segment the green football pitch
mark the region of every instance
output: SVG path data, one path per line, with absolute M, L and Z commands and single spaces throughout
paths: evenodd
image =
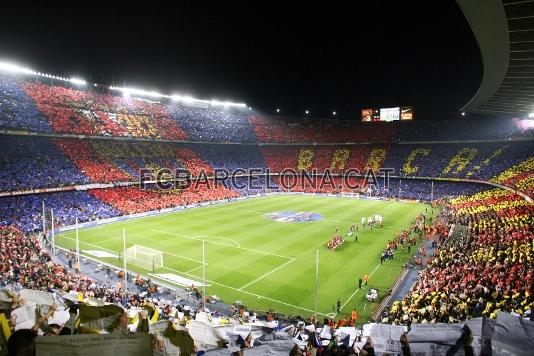
M 168 283 L 170 276 L 177 276 L 201 283 L 203 271 L 202 246 L 204 240 L 206 291 L 207 295 L 215 295 L 228 304 L 239 300 L 250 309 L 266 311 L 272 309 L 276 312 L 309 317 L 314 311 L 315 262 L 317 249 L 319 251 L 317 311 L 320 317 L 336 315 L 334 307 L 339 297 L 342 307 L 337 317 L 349 315 L 354 307 L 363 322 L 371 315 L 385 292 L 399 276 L 403 264 L 411 258 L 416 249 L 411 249 L 411 253 L 399 249 L 392 260 L 380 264 L 380 254 L 390 239 L 413 224 L 417 215 L 430 209 L 428 205 L 404 202 L 301 195 L 271 195 L 153 216 L 81 229 L 79 235 L 81 253 L 99 251 L 117 254 L 123 252 L 123 227 L 126 231 L 127 247 L 138 245 L 163 252 L 163 267 L 151 271 L 129 263 L 128 270 L 139 271 L 157 281 L 157 275 L 164 275 Z M 265 214 L 290 211 L 322 214 L 322 220 L 298 222 L 279 221 L 267 219 Z M 358 241 L 346 236 L 352 223 L 361 224 L 361 218 L 376 214 L 383 216 L 384 227 L 372 230 L 359 226 Z M 69 231 L 56 236 L 56 244 L 66 248 L 75 248 L 75 231 Z M 332 252 L 325 245 L 337 232 L 345 236 L 346 242 Z M 379 299 L 372 303 L 364 300 L 368 288 L 379 288 Z M 358 279 L 366 274 L 370 276 L 368 286 L 358 290 Z M 118 257 L 99 258 L 104 262 L 122 266 Z

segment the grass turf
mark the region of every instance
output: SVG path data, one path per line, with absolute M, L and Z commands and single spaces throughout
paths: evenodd
M 202 240 L 205 240 L 207 295 L 216 295 L 227 303 L 242 301 L 249 309 L 260 310 L 273 309 L 277 312 L 294 315 L 310 316 L 314 308 L 315 254 L 319 249 L 319 277 L 318 310 L 320 317 L 335 313 L 334 306 L 339 297 L 343 306 L 338 316 L 349 315 L 354 307 L 358 312 L 362 321 L 368 318 L 388 287 L 394 283 L 404 263 L 411 258 L 416 249 L 412 247 L 411 254 L 399 249 L 392 260 L 380 265 L 379 257 L 387 242 L 398 232 L 411 226 L 417 214 L 424 212 L 428 205 L 393 201 L 358 200 L 347 198 L 294 195 L 274 195 L 188 210 L 83 229 L 79 233 L 81 251 L 86 250 L 123 251 L 122 229 L 127 228 L 127 246 L 139 245 L 163 251 L 164 267 L 154 271 L 158 273 L 171 273 L 198 281 L 202 281 Z M 345 243 L 332 252 L 326 248 L 326 244 L 338 228 L 345 236 L 353 222 L 359 224 L 363 216 L 378 214 L 384 217 L 384 228 L 358 230 L 358 243 L 348 236 Z M 325 220 L 297 223 L 266 220 L 264 214 L 276 211 L 308 211 L 322 214 Z M 378 288 L 380 298 L 372 303 L 364 301 L 367 289 L 357 290 L 358 279 L 366 274 L 370 275 L 368 287 Z M 56 237 L 56 244 L 68 248 L 75 247 L 75 231 L 70 231 Z M 118 258 L 101 258 L 106 262 L 122 266 Z M 145 273 L 150 272 L 129 264 L 128 269 Z

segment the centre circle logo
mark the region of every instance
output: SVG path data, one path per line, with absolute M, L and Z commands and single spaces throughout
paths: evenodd
M 323 215 L 319 214 L 320 213 L 306 212 L 282 211 L 274 212 L 265 214 L 263 218 L 267 219 L 280 222 L 311 222 L 316 221 L 323 220 Z

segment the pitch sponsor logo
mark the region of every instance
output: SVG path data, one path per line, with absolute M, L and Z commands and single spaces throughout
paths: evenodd
M 310 212 L 305 212 L 283 211 L 273 212 L 265 214 L 264 217 L 266 219 L 275 221 L 280 222 L 310 222 L 322 220 L 324 219 L 323 215 L 318 213 Z

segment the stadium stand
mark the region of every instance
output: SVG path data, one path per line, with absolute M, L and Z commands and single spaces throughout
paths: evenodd
M 182 140 L 186 138 L 185 134 L 164 106 L 139 100 L 131 100 L 111 95 L 103 95 L 92 92 L 82 91 L 56 86 L 50 86 L 37 82 L 26 82 L 21 85 L 27 96 L 33 99 L 37 107 L 48 119 L 55 132 L 96 136 L 120 136 Z
M 34 132 L 48 133 L 53 131 L 50 125 L 43 114 L 37 110 L 34 103 L 29 99 L 23 90 L 16 81 L 8 77 L 0 76 L 0 90 L 1 94 L 0 103 L 0 125 L 2 129 L 23 130 Z
M 66 192 L 31 194 L 7 197 L 1 198 L 2 208 L 0 212 L 1 225 L 6 226 L 16 226 L 21 230 L 25 232 L 31 232 L 42 230 L 42 203 L 50 209 L 54 209 L 56 219 L 59 226 L 67 225 L 74 225 L 76 217 L 81 222 L 92 221 L 109 218 L 119 215 L 119 211 L 106 204 L 102 201 L 93 197 L 86 192 L 78 191 L 68 191 Z
M 162 191 L 150 186 L 143 190 L 136 187 L 121 187 L 105 189 L 98 189 L 90 190 L 89 194 L 121 211 L 125 214 L 132 214 L 141 212 L 158 210 L 166 208 L 200 203 L 237 197 L 238 193 L 228 189 L 213 180 L 210 180 L 205 184 L 192 185 L 183 191 L 179 189 L 166 191 Z
M 247 116 L 242 114 L 233 114 L 222 111 L 210 110 L 205 110 L 180 107 L 175 105 L 167 107 L 173 117 L 183 128 L 191 141 L 210 142 L 240 142 L 245 143 L 256 142 L 256 139 L 248 120 Z
M 90 183 L 89 178 L 80 171 L 67 156 L 62 153 L 47 137 L 22 137 L 6 135 L 1 137 L 3 145 L 1 155 L 0 186 L 2 191 L 9 191 L 42 188 L 51 188 L 66 185 Z
M 504 190 L 492 190 L 450 200 L 450 223 L 465 225 L 467 229 L 454 236 L 440 235 L 439 240 L 440 247 L 428 264 L 417 283 L 402 301 L 394 303 L 387 318 L 388 322 L 408 324 L 412 322 L 453 322 L 483 316 L 495 318 L 498 311 L 505 310 L 522 317 L 532 304 L 532 263 L 534 256 L 532 246 L 534 237 L 531 231 L 533 212 L 532 204 Z
M 2 99 L 0 129 L 44 133 L 52 133 L 112 137 L 124 137 L 204 142 L 275 143 L 355 143 L 376 143 L 430 141 L 454 141 L 459 140 L 529 138 L 534 134 L 534 130 L 523 128 L 512 120 L 505 122 L 493 119 L 452 119 L 446 122 L 421 121 L 390 123 L 366 123 L 344 120 L 297 119 L 282 117 L 270 117 L 205 109 L 185 107 L 170 103 L 152 102 L 95 91 L 74 89 L 37 81 L 17 80 L 1 75 L 0 80 Z
M 477 333 L 473 320 L 494 325 L 518 325 L 532 315 L 533 239 L 534 207 L 528 199 L 534 191 L 533 131 L 523 131 L 512 121 L 487 121 L 482 131 L 479 120 L 452 120 L 448 122 L 409 122 L 369 124 L 351 121 L 281 118 L 144 101 L 103 92 L 69 88 L 33 80 L 22 80 L 1 76 L 0 81 L 0 127 L 3 146 L 0 156 L 0 288 L 2 309 L 7 317 L 3 335 L 33 328 L 36 336 L 66 333 L 150 333 L 149 342 L 191 353 L 195 344 L 207 345 L 203 350 L 216 349 L 220 342 L 236 350 L 253 346 L 260 348 L 277 338 L 289 351 L 295 344 L 310 350 L 327 346 L 336 352 L 354 344 L 361 350 L 399 353 L 410 347 L 403 327 L 410 326 L 408 336 L 415 351 L 419 333 L 427 324 L 446 323 L 440 327 L 458 333 L 450 347 L 462 345 L 467 333 Z M 203 299 L 197 288 L 189 288 L 189 298 L 179 300 L 142 275 L 136 275 L 134 291 L 124 292 L 124 272 L 116 269 L 113 278 L 97 275 L 100 265 L 66 267 L 72 262 L 72 252 L 51 256 L 46 236 L 42 234 L 43 206 L 54 210 L 56 227 L 135 214 L 234 199 L 242 196 L 285 191 L 334 194 L 354 193 L 372 198 L 429 201 L 443 209 L 437 219 L 421 226 L 420 221 L 388 243 L 386 251 L 404 247 L 407 240 L 432 243 L 432 252 L 419 251 L 413 261 L 420 269 L 420 275 L 407 294 L 388 304 L 377 320 L 396 337 L 387 338 L 354 316 L 327 317 L 322 323 L 314 319 L 294 323 L 279 317 L 279 325 L 270 313 L 248 312 L 243 305 L 235 305 L 231 311 L 204 311 L 198 306 Z M 149 169 L 152 179 L 161 168 L 189 170 L 192 176 L 213 175 L 217 169 L 270 169 L 272 176 L 258 175 L 253 188 L 245 177 L 219 182 L 210 177 L 201 185 L 162 190 L 151 183 L 143 188 L 137 185 L 141 169 Z M 68 312 L 59 323 L 55 309 L 46 317 L 26 320 L 26 324 L 10 318 L 29 306 L 20 296 L 48 293 Z M 355 190 L 343 184 L 340 174 L 354 168 L 361 171 L 395 168 L 389 185 Z M 317 188 L 299 176 L 294 187 L 287 188 L 278 174 L 287 168 L 306 172 L 331 170 L 332 184 Z M 190 325 L 202 321 L 207 331 L 217 327 L 245 325 L 249 331 L 244 336 L 229 332 L 215 341 L 203 339 L 177 324 Z M 103 301 L 115 305 L 106 322 L 86 318 L 85 307 L 101 308 Z M 181 333 L 179 346 L 170 341 L 170 333 Z M 352 177 L 350 183 L 362 183 L 362 177 Z M 44 338 L 36 338 L 37 349 Z

